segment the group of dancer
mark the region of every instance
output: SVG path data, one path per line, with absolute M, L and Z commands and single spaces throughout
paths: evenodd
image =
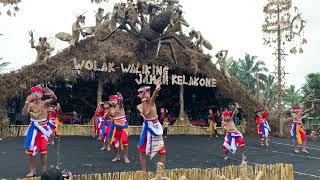
M 61 109 L 59 104 L 55 104 L 57 98 L 52 90 L 39 86 L 31 87 L 31 93 L 26 99 L 25 104 L 22 110 L 23 115 L 30 114 L 30 119 L 31 123 L 27 129 L 24 147 L 28 158 L 31 170 L 27 177 L 32 177 L 36 175 L 35 154 L 40 153 L 42 171 L 47 170 L 47 145 L 50 139 L 53 144 L 54 130 L 57 124 L 57 112 Z M 159 121 L 155 102 L 161 88 L 160 82 L 155 81 L 155 89 L 152 94 L 150 86 L 144 86 L 138 89 L 137 96 L 141 99 L 141 103 L 137 105 L 137 109 L 144 120 L 138 146 L 139 158 L 142 171 L 147 171 L 146 156 L 152 158 L 157 155 L 160 155 L 160 162 L 164 167 L 166 160 L 166 149 L 164 144 L 163 135 L 167 135 L 163 127 L 167 127 L 169 123 L 167 109 L 161 108 L 160 118 L 163 122 L 163 126 Z M 109 97 L 109 101 L 99 104 L 96 110 L 96 127 L 94 131 L 95 135 L 100 137 L 102 144 L 102 150 L 108 149 L 113 149 L 115 156 L 111 161 L 120 161 L 120 151 L 124 151 L 124 163 L 130 163 L 128 155 L 128 143 L 129 128 L 123 104 L 123 97 L 120 92 Z M 233 111 L 225 110 L 222 114 L 222 124 L 225 134 L 223 149 L 225 155 L 224 159 L 228 161 L 228 152 L 235 153 L 239 151 L 243 162 L 247 159 L 244 153 L 245 142 L 243 136 L 235 125 L 233 120 L 239 109 L 237 102 Z M 292 107 L 291 119 L 293 120 L 291 127 L 291 134 L 294 144 L 294 151 L 298 154 L 297 144 L 303 144 L 302 152 L 308 153 L 306 146 L 307 136 L 303 128 L 301 120 L 304 114 L 315 108 L 313 103 L 312 108 L 302 112 L 301 106 L 296 106 Z M 270 127 L 267 121 L 268 113 L 268 109 L 264 108 L 258 110 L 256 120 L 258 133 L 260 137 L 260 144 L 268 146 L 269 142 Z M 213 114 L 210 110 L 208 119 L 212 119 Z M 45 100 L 42 99 L 45 95 Z
M 109 101 L 99 103 L 96 112 L 96 120 L 94 126 L 94 137 L 98 136 L 98 139 L 102 141 L 102 146 L 101 150 L 108 150 L 113 149 L 115 156 L 112 161 L 120 161 L 120 151 L 124 152 L 124 163 L 130 163 L 128 155 L 128 124 L 123 105 L 123 98 L 120 92 L 109 97 Z M 166 133 L 166 129 L 163 128 L 158 119 L 157 109 L 155 104 L 156 98 L 160 90 L 160 83 L 155 80 L 156 88 L 151 96 L 151 86 L 144 86 L 138 89 L 138 96 L 141 100 L 141 104 L 137 105 L 137 109 L 144 120 L 141 134 L 139 142 L 138 149 L 140 156 L 140 164 L 142 170 L 146 171 L 146 155 L 149 155 L 152 159 L 155 155 L 160 154 L 160 161 L 164 166 L 165 162 L 165 155 L 166 151 L 162 135 Z M 168 124 L 167 111 L 162 107 L 160 118 L 163 122 L 165 128 Z
M 25 104 L 22 110 L 22 114 L 25 115 L 30 114 L 30 119 L 31 123 L 28 127 L 24 146 L 30 165 L 30 172 L 25 176 L 30 177 L 36 176 L 35 154 L 40 153 L 41 164 L 41 168 L 43 172 L 47 169 L 47 145 L 50 138 L 53 139 L 54 130 L 56 127 L 55 121 L 56 113 L 59 109 L 60 106 L 56 106 L 52 105 L 57 101 L 57 98 L 53 91 L 47 88 L 43 88 L 42 86 L 36 86 L 31 88 L 31 93 L 26 99 Z M 109 97 L 109 101 L 106 103 L 100 103 L 96 111 L 97 125 L 95 132 L 100 138 L 103 143 L 102 149 L 107 149 L 111 147 L 115 153 L 115 158 L 111 161 L 120 161 L 120 151 L 124 152 L 124 163 L 130 163 L 128 155 L 128 124 L 125 113 L 123 103 L 123 98 L 120 92 Z M 141 100 L 141 103 L 136 107 L 144 119 L 144 121 L 138 147 L 141 169 L 147 171 L 146 158 L 147 154 L 152 158 L 158 154 L 160 155 L 160 162 L 164 167 L 165 163 L 165 155 L 166 151 L 162 135 L 163 135 L 163 129 L 158 119 L 157 109 L 155 104 L 156 98 L 161 88 L 160 83 L 161 82 L 155 81 L 156 88 L 151 96 L 151 86 L 144 86 L 138 89 L 138 96 Z M 48 97 L 44 100 L 43 100 L 44 96 Z
M 244 153 L 245 142 L 242 134 L 236 127 L 234 123 L 234 119 L 237 114 L 239 110 L 239 106 L 237 102 L 233 112 L 226 109 L 222 112 L 222 122 L 221 124 L 225 132 L 225 136 L 223 146 L 224 151 L 225 155 L 224 159 L 228 161 L 228 152 L 235 154 L 238 148 L 243 162 L 247 159 Z M 302 152 L 309 153 L 306 149 L 307 135 L 305 131 L 302 123 L 302 119 L 304 115 L 314 109 L 314 103 L 312 103 L 312 107 L 302 112 L 302 108 L 298 105 L 293 106 L 290 110 L 288 114 L 289 115 L 288 120 L 292 121 L 290 133 L 293 141 L 294 149 L 294 153 L 299 153 L 298 145 L 302 145 Z M 259 142 L 261 146 L 269 146 L 269 142 L 270 140 L 269 136 L 271 132 L 271 129 L 268 123 L 267 119 L 269 114 L 268 110 L 265 106 L 264 108 L 259 108 L 256 112 L 256 118 L 257 132 L 259 136 Z M 208 120 L 209 118 L 209 126 L 208 130 L 211 138 L 214 132 L 217 137 L 217 123 L 214 119 L 214 114 L 212 110 L 213 109 L 209 109 Z

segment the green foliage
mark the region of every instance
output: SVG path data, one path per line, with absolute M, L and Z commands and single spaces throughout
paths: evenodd
M 304 97 L 305 100 L 309 100 L 320 99 L 320 73 L 311 73 L 306 76 L 306 83 L 303 85 L 302 90 Z M 316 110 L 311 113 L 310 114 L 311 117 L 320 117 L 320 102 L 316 103 Z
M 256 79 L 256 75 L 258 75 L 259 82 L 261 89 L 265 89 L 264 81 L 266 81 L 268 77 L 265 73 L 269 71 L 268 70 L 265 66 L 265 62 L 261 61 L 262 60 L 257 60 L 257 56 L 252 56 L 248 54 L 246 54 L 244 59 L 240 59 L 237 61 L 233 61 L 228 69 L 231 76 L 232 76 L 239 81 L 246 87 L 247 87 L 252 94 L 255 94 L 256 92 L 257 83 Z
M 263 100 L 263 101 L 267 106 L 270 110 L 271 109 L 275 101 L 276 89 L 277 85 L 276 83 L 276 79 L 274 75 L 270 74 L 269 74 L 264 82 L 264 87 L 262 96 Z
M 1 73 L 4 69 L 6 67 L 11 63 L 9 62 L 1 62 L 3 58 L 0 58 L 0 71 Z
M 293 106 L 301 103 L 303 98 L 301 92 L 299 88 L 297 91 L 294 85 L 290 85 L 290 87 L 286 89 L 285 90 L 284 102 L 287 106 L 291 107 Z
M 306 99 L 312 100 L 313 99 L 320 99 L 320 73 L 311 73 L 306 76 L 306 83 L 303 87 L 302 90 Z

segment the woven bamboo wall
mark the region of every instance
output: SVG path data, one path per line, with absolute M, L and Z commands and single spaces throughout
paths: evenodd
M 168 134 L 175 135 L 208 135 L 207 128 L 208 127 L 188 126 L 170 126 L 168 129 Z M 62 128 L 62 135 L 69 136 L 88 136 L 92 135 L 92 126 L 90 125 L 63 125 Z M 6 135 L 9 136 L 23 136 L 28 126 L 26 125 L 10 125 Z M 141 126 L 131 126 L 130 125 L 129 130 L 130 135 L 140 135 L 141 131 Z M 243 133 L 245 133 L 245 127 L 241 126 L 243 127 L 239 127 L 239 130 Z M 218 127 L 218 132 L 219 134 L 223 134 L 223 129 L 219 128 Z
M 248 165 L 244 164 L 239 166 L 229 166 L 221 168 L 215 168 L 201 169 L 197 168 L 189 169 L 180 169 L 164 170 L 156 172 L 151 172 L 147 173 L 139 171 L 134 172 L 130 172 L 94 174 L 74 175 L 72 180 L 293 180 L 294 178 L 293 173 L 293 169 L 292 165 L 286 164 L 264 165 L 256 165 L 255 167 Z M 34 178 L 24 179 L 22 180 L 40 180 L 39 176 Z

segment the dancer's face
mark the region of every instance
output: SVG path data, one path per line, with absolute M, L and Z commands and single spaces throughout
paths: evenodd
M 33 94 L 35 100 L 41 100 L 42 96 L 43 98 L 43 93 L 39 92 L 35 92 L 31 93 Z
M 292 114 L 293 118 L 300 118 L 302 114 L 302 112 L 298 111 L 294 111 Z
M 103 108 L 107 109 L 108 108 L 110 107 L 108 103 L 104 103 Z
M 150 91 L 144 91 L 142 95 L 143 97 L 143 99 L 149 99 L 150 97 Z
M 209 113 L 212 114 L 214 112 L 210 109 L 209 108 Z
M 114 100 L 110 101 L 111 106 L 116 106 L 118 104 L 118 100 Z

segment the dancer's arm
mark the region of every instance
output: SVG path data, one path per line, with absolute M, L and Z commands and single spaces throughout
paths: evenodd
M 53 91 L 48 88 L 43 89 L 45 90 L 45 93 L 44 94 L 50 97 L 49 99 L 45 100 L 46 105 L 47 104 L 50 104 L 56 101 L 57 100 L 57 96 L 55 95 Z
M 312 102 L 312 107 L 304 111 L 303 112 L 302 114 L 304 115 L 308 113 L 314 109 L 314 102 Z
M 122 108 L 123 108 L 123 98 L 122 94 L 118 92 L 117 94 L 119 103 L 119 107 Z
M 150 102 L 155 102 L 156 98 L 158 95 L 161 88 L 160 82 L 158 81 L 154 81 L 155 85 L 156 85 L 156 89 L 154 91 L 150 100 L 152 101 Z
M 33 102 L 34 96 L 33 94 L 30 94 L 26 99 L 25 103 L 22 110 L 22 115 L 25 116 L 29 113 L 30 109 L 30 104 L 32 100 Z

